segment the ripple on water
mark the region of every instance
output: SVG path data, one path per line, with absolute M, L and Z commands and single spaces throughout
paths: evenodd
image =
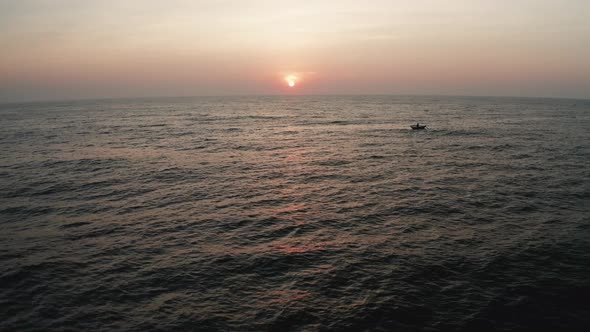
M 0 140 L 0 269 L 0 330 L 103 330 L 358 331 L 441 331 L 586 330 L 590 323 L 585 303 L 590 293 L 588 205 L 589 103 L 542 99 L 387 97 L 309 97 L 225 97 L 1 105 Z M 430 129 L 414 133 L 408 125 L 418 121 Z

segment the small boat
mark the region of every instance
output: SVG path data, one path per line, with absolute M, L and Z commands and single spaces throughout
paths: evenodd
M 411 125 L 412 130 L 419 130 L 426 129 L 426 125 L 421 125 L 418 123 L 414 124 L 416 125 Z

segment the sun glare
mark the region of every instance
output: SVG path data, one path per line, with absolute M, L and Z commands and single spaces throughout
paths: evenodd
M 296 85 L 297 77 L 292 75 L 290 75 L 285 77 L 285 81 L 286 81 L 289 87 L 294 87 Z

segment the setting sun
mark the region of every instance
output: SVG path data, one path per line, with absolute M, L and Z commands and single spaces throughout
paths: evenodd
M 296 85 L 297 77 L 292 75 L 288 75 L 290 76 L 285 77 L 285 81 L 286 81 L 289 87 L 294 87 Z

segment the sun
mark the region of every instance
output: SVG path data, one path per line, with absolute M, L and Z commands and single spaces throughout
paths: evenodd
M 286 81 L 288 86 L 292 88 L 293 87 L 295 86 L 298 78 L 297 77 L 293 75 L 290 75 L 285 77 L 285 81 Z

